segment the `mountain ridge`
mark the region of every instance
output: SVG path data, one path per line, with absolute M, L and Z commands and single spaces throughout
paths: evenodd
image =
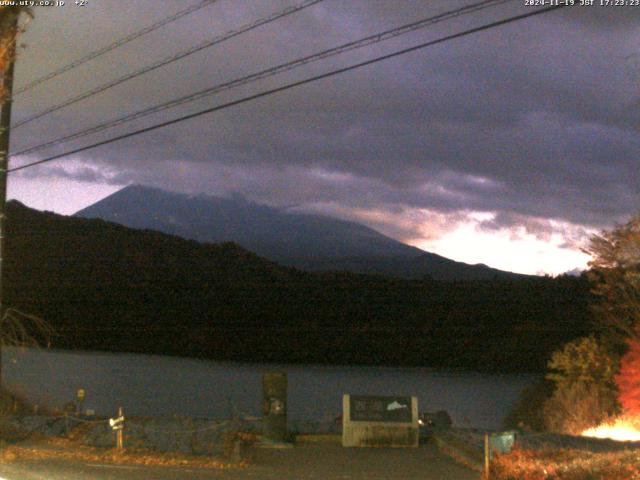
M 121 224 L 131 228 L 155 230 L 202 242 L 217 243 L 232 241 L 259 255 L 280 264 L 310 271 L 345 270 L 357 273 L 385 275 L 406 278 L 432 277 L 439 280 L 474 280 L 498 278 L 525 278 L 525 275 L 502 271 L 480 264 L 473 265 L 454 261 L 400 242 L 359 223 L 323 215 L 288 211 L 248 201 L 237 196 L 229 198 L 204 195 L 189 195 L 138 185 L 131 185 L 75 213 L 76 217 L 101 219 Z

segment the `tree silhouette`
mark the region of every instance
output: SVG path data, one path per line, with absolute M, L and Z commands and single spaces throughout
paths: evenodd
M 633 338 L 640 339 L 640 215 L 636 215 L 626 224 L 618 226 L 610 231 L 606 231 L 592 237 L 590 245 L 585 251 L 591 255 L 593 259 L 589 264 L 591 270 L 588 275 L 594 286 L 592 291 L 600 301 L 592 307 L 597 320 L 604 332 L 611 334 L 620 341 L 627 338 Z

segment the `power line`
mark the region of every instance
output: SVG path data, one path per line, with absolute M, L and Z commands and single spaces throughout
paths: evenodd
M 161 128 L 241 104 L 303 85 L 353 70 L 438 44 L 517 21 L 555 10 L 566 6 L 561 4 L 533 11 L 528 13 L 510 17 L 444 37 L 384 55 L 346 67 L 338 69 L 279 87 L 271 89 L 220 105 L 197 112 L 152 126 L 141 129 L 109 139 L 23 165 L 8 170 L 8 172 L 14 172 L 72 155 L 91 149 Z
M 324 0 L 306 0 L 301 3 L 287 8 L 239 28 L 205 41 L 193 47 L 170 56 L 136 71 L 87 91 L 15 123 L 12 127 L 14 129 L 61 109 L 105 91 L 113 87 L 125 82 L 184 58 L 202 50 L 218 44 L 254 29 L 317 4 Z
M 218 1 L 219 0 L 202 0 L 201 2 L 178 12 L 116 41 L 98 50 L 92 52 L 60 68 L 34 80 L 26 85 L 18 89 L 14 93 L 14 97 L 62 74 L 111 51 L 142 36 L 177 20 L 182 17 L 190 14 Z
M 172 108 L 209 96 L 282 73 L 304 65 L 392 38 L 459 16 L 479 11 L 486 8 L 509 2 L 514 0 L 483 0 L 481 2 L 433 16 L 379 33 L 288 62 L 199 91 L 113 120 L 22 150 L 11 155 L 12 157 L 29 154 L 39 150 L 105 130 L 168 109 Z

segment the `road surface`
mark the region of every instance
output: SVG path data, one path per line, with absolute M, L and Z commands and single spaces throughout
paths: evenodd
M 414 449 L 347 449 L 332 443 L 302 444 L 288 449 L 255 449 L 252 465 L 243 469 L 209 470 L 189 468 L 112 465 L 58 460 L 20 461 L 0 465 L 0 479 L 5 480 L 235 480 L 407 480 L 411 479 L 430 480 L 479 480 L 479 474 L 458 465 L 429 445 Z

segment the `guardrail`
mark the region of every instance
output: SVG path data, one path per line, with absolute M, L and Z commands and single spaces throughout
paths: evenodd
M 89 418 L 72 414 L 63 414 L 54 416 L 26 415 L 5 416 L 3 420 L 5 426 L 20 434 L 14 435 L 16 439 L 25 438 L 33 432 L 53 437 L 66 437 L 83 444 L 99 447 L 140 447 L 163 452 L 179 452 L 189 454 L 228 457 L 243 449 L 250 440 L 250 432 L 258 432 L 257 418 L 253 417 L 225 419 L 183 418 Z

